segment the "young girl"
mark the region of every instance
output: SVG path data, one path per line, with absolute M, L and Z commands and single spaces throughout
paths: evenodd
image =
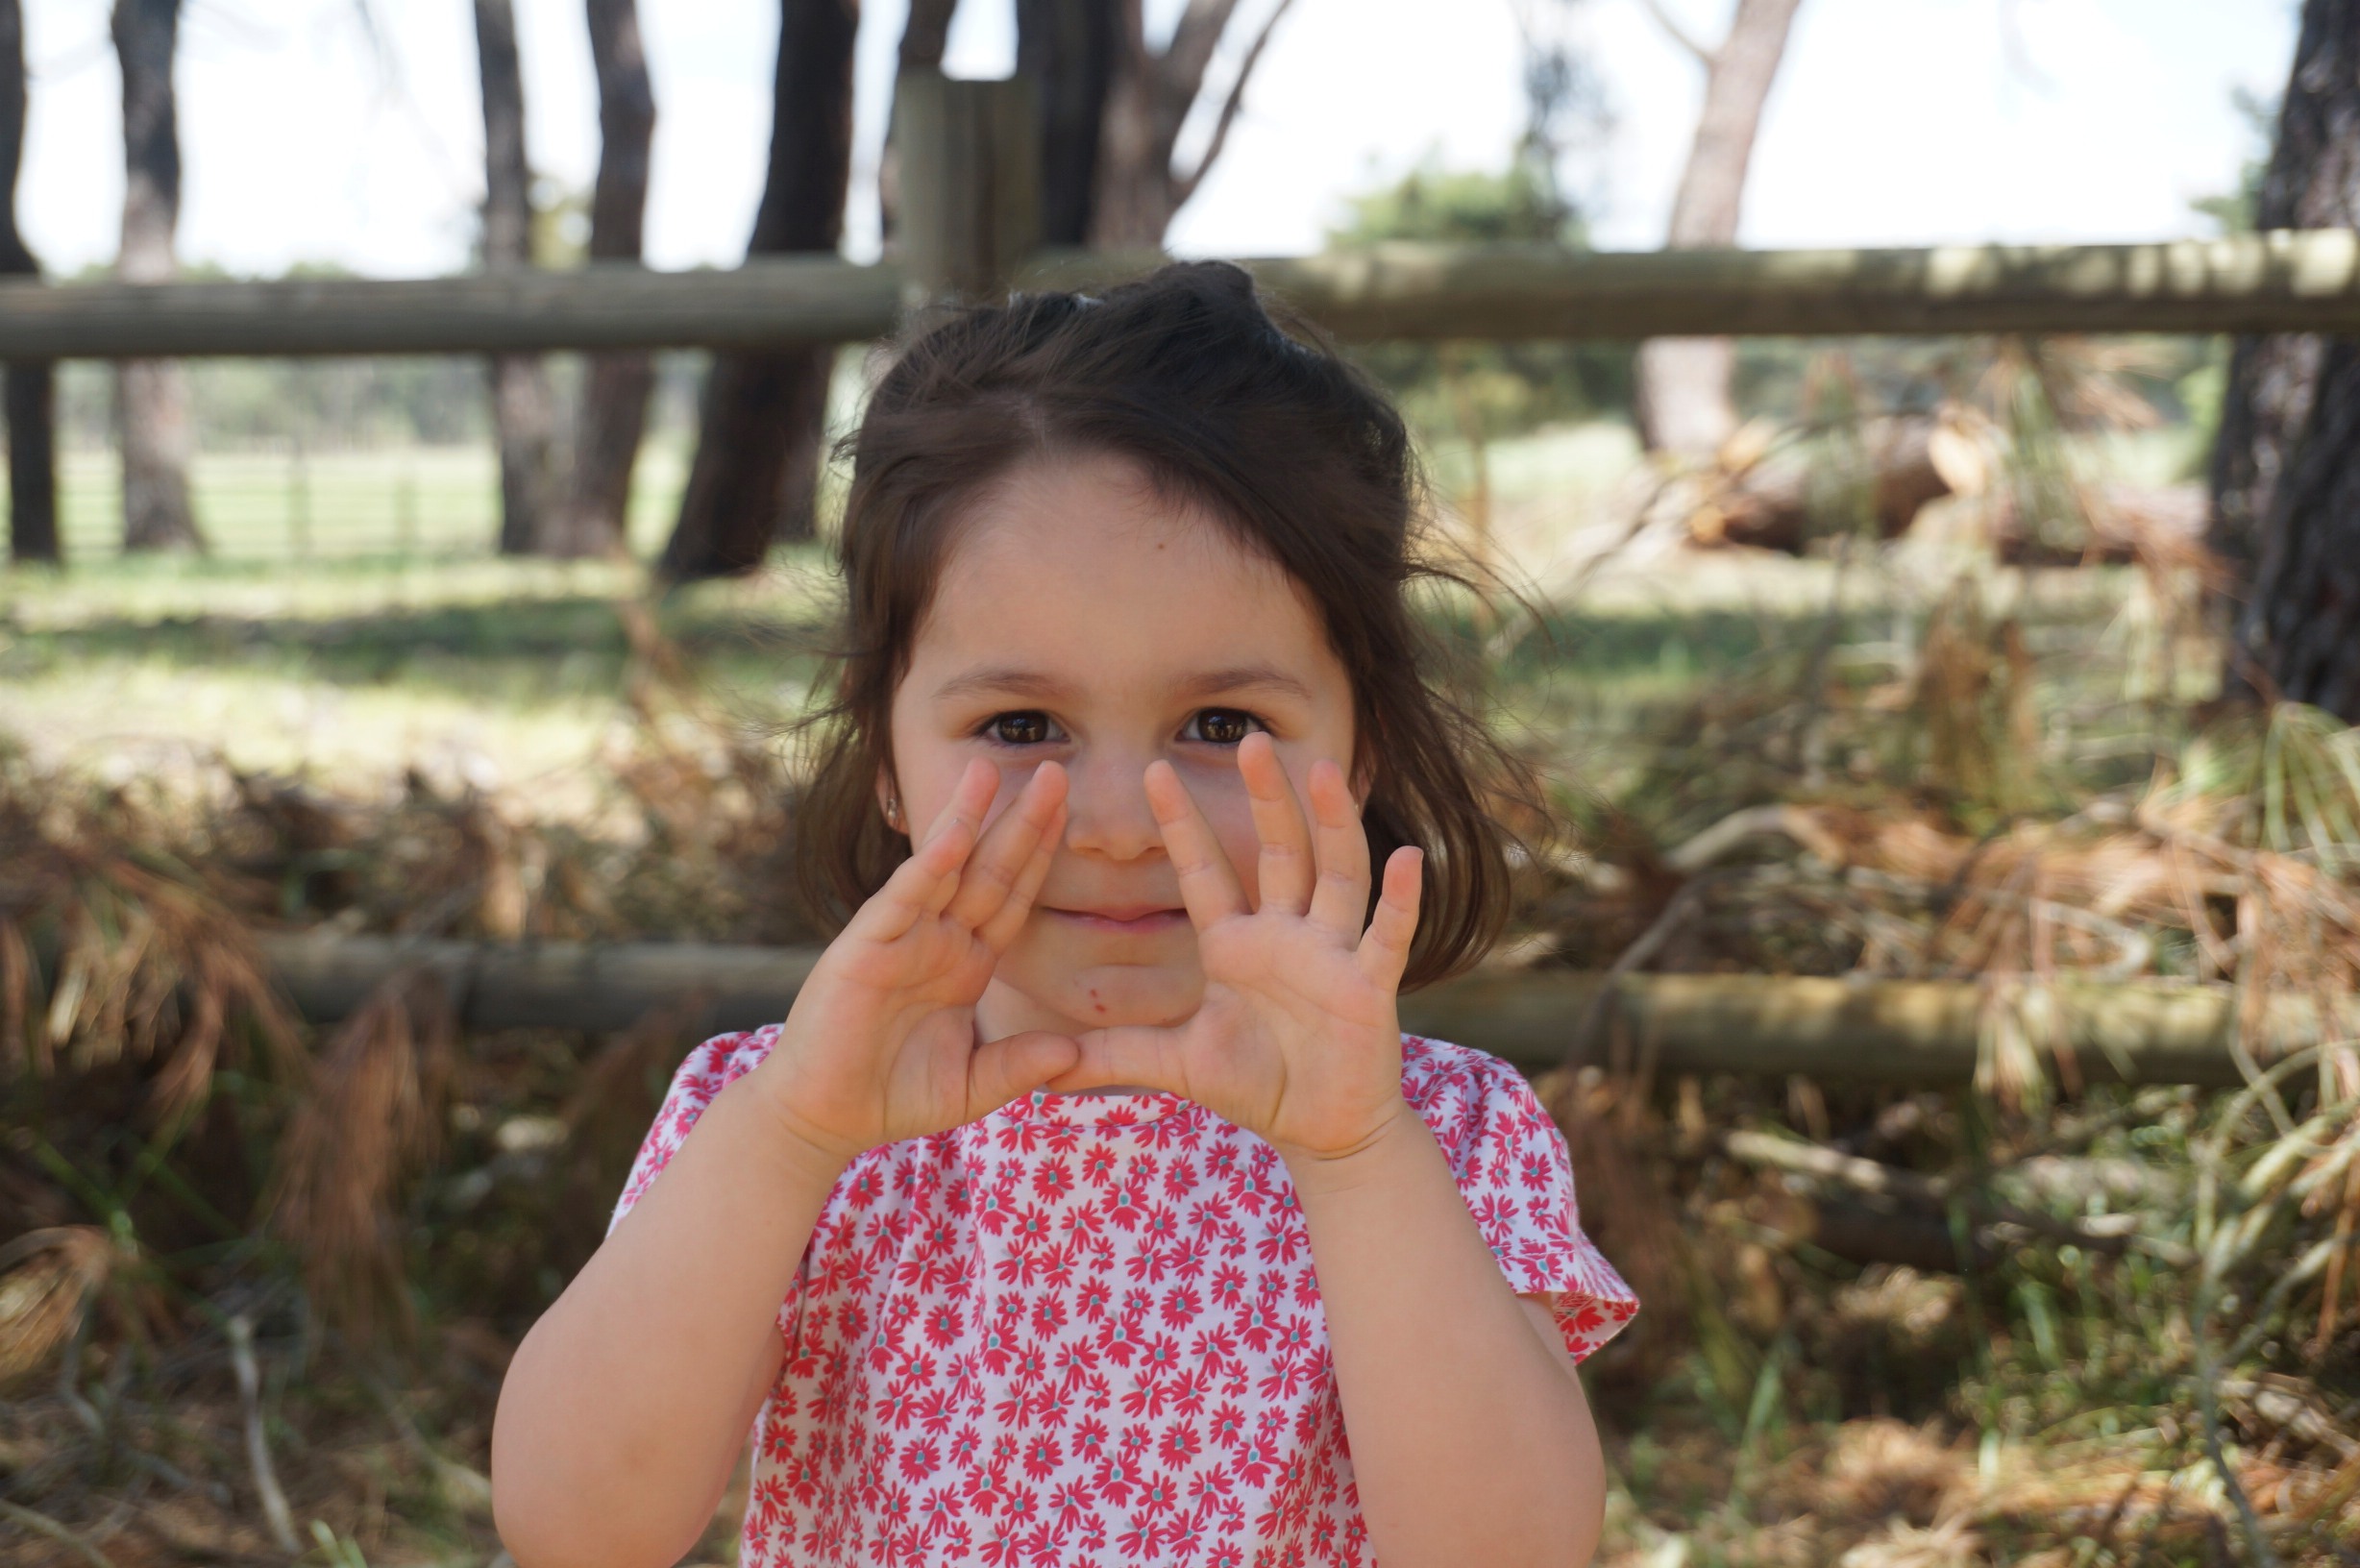
M 1484 810 L 1521 776 L 1476 723 L 1420 678 L 1428 661 L 1404 596 L 1419 577 L 1415 470 L 1402 425 L 1381 396 L 1301 330 L 1281 331 L 1235 267 L 1176 265 L 1100 299 L 1050 293 L 959 314 L 908 349 L 880 384 L 858 434 L 843 537 L 849 637 L 799 842 L 814 883 L 850 913 L 781 1024 L 707 1042 L 685 1061 L 632 1172 L 609 1238 L 519 1348 L 501 1397 L 492 1455 L 499 1528 L 522 1568 L 659 1568 L 700 1538 L 751 1429 L 756 1452 L 741 1564 L 1581 1565 L 1601 1528 L 1603 1461 L 1573 1364 L 1620 1328 L 1637 1303 L 1579 1231 L 1565 1145 L 1519 1075 L 1483 1053 L 1399 1033 L 1395 992 L 1463 968 L 1498 931 L 1507 895 L 1507 837 Z

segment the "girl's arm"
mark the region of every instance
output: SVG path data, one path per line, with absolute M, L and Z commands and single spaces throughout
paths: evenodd
M 1378 1137 L 1349 1154 L 1321 1159 L 1291 1152 L 1287 1160 L 1309 1232 L 1362 1510 L 1377 1561 L 1392 1568 L 1472 1563 L 1578 1568 L 1592 1557 L 1602 1525 L 1605 1482 L 1602 1452 L 1578 1377 L 1544 1307 L 1514 1295 L 1463 1199 L 1443 1152 L 1423 1120 L 1405 1104 Z
M 717 1096 L 658 1178 L 521 1345 L 503 1386 L 493 1435 L 494 1512 L 504 1542 L 522 1568 L 667 1568 L 692 1547 L 707 1522 L 784 1354 L 774 1322 L 835 1180 L 862 1149 L 971 1122 L 1071 1066 L 1074 1042 L 1035 1033 L 977 1043 L 972 1008 L 1045 878 L 1064 823 L 1064 774 L 1045 763 L 986 831 L 998 775 L 981 763 L 971 765 L 940 820 L 817 962 L 766 1060 Z
M 658 1179 L 519 1347 L 503 1387 L 493 1436 L 494 1505 L 502 1540 L 522 1568 L 651 1568 L 678 1561 L 707 1526 L 784 1353 L 775 1321 L 824 1203 L 845 1163 L 783 1123 L 762 1101 L 759 1082 L 749 1075 L 718 1094 Z

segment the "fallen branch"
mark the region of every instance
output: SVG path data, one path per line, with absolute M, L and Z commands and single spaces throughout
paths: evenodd
M 2117 1253 L 2135 1247 L 2176 1266 L 2187 1266 L 2195 1258 L 2185 1247 L 2137 1237 L 2135 1215 L 2106 1215 L 2079 1221 L 2062 1219 L 2009 1204 L 1943 1178 L 1931 1177 L 1820 1146 L 1754 1132 L 1734 1131 L 1723 1142 L 1731 1157 L 1744 1164 L 1766 1166 L 1827 1181 L 1862 1192 L 1940 1211 L 1954 1201 L 1964 1202 L 1979 1219 L 2102 1253 Z

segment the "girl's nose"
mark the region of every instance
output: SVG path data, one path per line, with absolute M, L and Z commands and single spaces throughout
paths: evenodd
M 1122 863 L 1163 849 L 1161 836 L 1145 794 L 1143 773 L 1150 757 L 1121 748 L 1107 748 L 1069 760 L 1069 778 L 1066 845 L 1072 850 Z

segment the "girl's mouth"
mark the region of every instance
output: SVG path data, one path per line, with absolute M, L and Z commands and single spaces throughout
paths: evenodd
M 1131 906 L 1097 910 L 1066 909 L 1044 906 L 1045 912 L 1082 928 L 1110 934 L 1134 936 L 1159 933 L 1187 923 L 1188 918 L 1185 909 L 1175 908 Z

